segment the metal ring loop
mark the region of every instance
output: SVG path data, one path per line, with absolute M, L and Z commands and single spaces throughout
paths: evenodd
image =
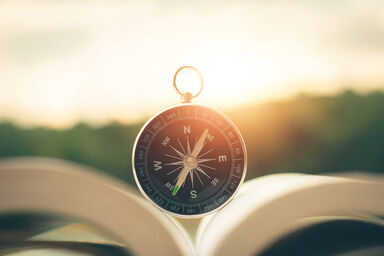
M 176 72 L 174 76 L 173 82 L 173 86 L 174 88 L 177 92 L 179 94 L 183 97 L 187 96 L 186 95 L 186 94 L 190 94 L 192 99 L 198 96 L 202 91 L 204 83 L 203 82 L 203 78 L 200 72 L 195 67 L 191 66 L 181 66 Z M 177 88 L 176 79 L 177 76 L 180 71 L 184 69 L 191 69 L 196 72 L 199 76 L 200 80 L 200 88 L 198 92 L 194 95 L 191 95 L 190 92 L 186 92 L 184 93 L 182 92 Z

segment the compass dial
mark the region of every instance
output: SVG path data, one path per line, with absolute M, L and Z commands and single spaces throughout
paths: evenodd
M 135 179 L 144 196 L 151 200 L 157 206 L 169 213 L 182 217 L 198 217 L 212 212 L 224 206 L 233 196 L 244 179 L 246 163 L 246 155 L 244 143 L 239 132 L 231 121 L 220 112 L 204 106 L 192 104 L 183 104 L 168 109 L 155 116 L 144 125 L 136 140 L 133 152 L 133 163 Z

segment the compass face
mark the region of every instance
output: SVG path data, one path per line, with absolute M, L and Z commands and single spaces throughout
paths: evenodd
M 198 217 L 212 212 L 224 206 L 233 197 L 245 177 L 246 157 L 244 142 L 239 132 L 232 122 L 220 112 L 204 106 L 192 104 L 183 104 L 168 109 L 155 116 L 143 127 L 136 140 L 133 152 L 133 163 L 135 179 L 142 193 L 156 205 L 167 212 L 180 217 Z

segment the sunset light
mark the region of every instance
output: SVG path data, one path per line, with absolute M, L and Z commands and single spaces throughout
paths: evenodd
M 0 255 L 24 256 L 117 255 L 245 256 L 254 255 L 384 255 L 384 132 L 384 1 L 366 0 L 116 0 L 0 0 Z
M 202 95 L 194 102 L 209 103 L 218 108 L 232 108 L 240 105 L 260 103 L 269 100 L 287 98 L 303 92 L 326 94 L 338 92 L 346 87 L 361 90 L 381 88 L 383 79 L 384 52 L 380 46 L 380 30 L 384 25 L 380 9 L 364 1 L 351 2 L 303 3 L 295 1 L 270 3 L 264 2 L 229 1 L 213 6 L 210 1 L 201 4 L 182 1 L 163 3 L 155 1 L 125 2 L 75 2 L 57 1 L 44 3 L 37 1 L 6 1 L 1 3 L 0 16 L 0 105 L 0 117 L 28 125 L 40 124 L 57 127 L 67 127 L 81 120 L 96 124 L 101 124 L 113 120 L 129 123 L 142 120 L 164 108 L 178 103 L 179 99 L 172 87 L 173 73 L 182 65 L 192 65 L 199 69 L 204 77 L 205 86 Z M 346 9 L 343 13 L 335 11 L 342 6 Z M 188 86 L 194 86 L 193 77 Z

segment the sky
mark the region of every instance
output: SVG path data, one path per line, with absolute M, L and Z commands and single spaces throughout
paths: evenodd
M 79 121 L 101 124 L 114 120 L 126 123 L 141 121 L 166 107 L 178 104 L 181 100 L 172 88 L 173 75 L 178 68 L 185 65 L 195 66 L 202 73 L 204 80 L 203 93 L 193 101 L 221 109 L 292 97 L 299 93 L 331 94 L 349 88 L 364 91 L 384 88 L 384 1 L 362 0 L 310 0 L 306 1 L 292 0 L 260 1 L 240 0 L 197 0 L 191 1 L 169 0 L 113 1 L 51 0 L 0 0 L 0 118 L 26 125 L 44 125 L 52 127 L 68 127 Z M 198 87 L 198 80 L 193 73 L 180 73 L 180 84 L 194 92 Z

